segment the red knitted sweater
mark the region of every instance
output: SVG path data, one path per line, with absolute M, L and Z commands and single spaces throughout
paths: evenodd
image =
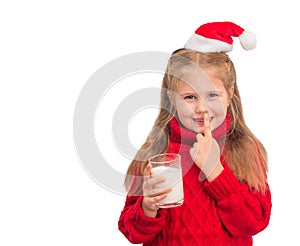
M 205 180 L 199 179 L 200 169 L 195 165 L 191 159 L 189 151 L 196 139 L 195 133 L 181 127 L 174 118 L 171 122 L 171 128 L 169 152 L 176 152 L 181 154 L 182 159 L 184 190 L 184 203 L 180 207 L 159 210 L 156 218 L 151 218 L 144 215 L 141 205 L 143 197 L 133 196 L 127 196 L 124 208 L 120 216 L 118 225 L 120 230 L 127 238 L 130 242 L 139 244 L 157 246 L 197 246 L 203 245 L 228 246 L 247 246 L 253 244 L 252 236 L 263 230 L 268 225 L 271 211 L 271 197 L 269 188 L 265 195 L 255 192 L 251 192 L 246 184 L 239 182 L 235 175 L 228 166 L 221 155 L 221 161 L 224 167 L 223 171 L 212 183 Z M 215 139 L 220 140 L 224 134 L 224 129 L 228 129 L 230 122 L 230 117 L 227 116 L 223 124 L 212 132 Z

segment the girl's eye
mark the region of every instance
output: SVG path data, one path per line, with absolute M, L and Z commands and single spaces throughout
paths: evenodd
M 209 93 L 208 96 L 209 98 L 213 98 L 218 96 L 218 94 L 216 93 Z
M 192 95 L 187 95 L 189 96 L 185 96 L 184 99 L 188 100 L 192 100 L 196 99 L 196 97 Z

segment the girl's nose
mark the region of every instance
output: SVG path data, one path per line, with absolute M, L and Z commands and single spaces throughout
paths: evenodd
M 200 99 L 196 102 L 195 113 L 198 114 L 202 113 L 207 112 L 207 107 L 205 102 L 201 99 Z

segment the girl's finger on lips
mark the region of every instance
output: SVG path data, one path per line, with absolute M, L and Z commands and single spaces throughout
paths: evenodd
M 206 113 L 204 115 L 204 136 L 211 136 L 211 128 L 209 115 L 210 114 Z

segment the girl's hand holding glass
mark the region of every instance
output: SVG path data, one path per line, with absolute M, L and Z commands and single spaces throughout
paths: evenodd
M 172 190 L 171 187 L 170 187 L 163 189 L 159 188 L 155 188 L 155 185 L 165 182 L 165 178 L 163 177 L 151 177 L 152 164 L 148 164 L 145 169 L 144 174 L 143 195 L 142 207 L 143 211 L 146 216 L 155 218 L 157 214 L 157 212 L 159 208 L 157 204 L 157 202 L 166 198 L 168 194 Z
M 191 157 L 195 163 L 201 170 L 204 174 L 208 181 L 212 181 L 221 173 L 224 168 L 220 162 L 220 149 L 215 139 L 212 137 L 210 121 L 208 113 L 204 113 L 204 134 L 198 133 L 197 136 L 197 141 L 190 150 Z

